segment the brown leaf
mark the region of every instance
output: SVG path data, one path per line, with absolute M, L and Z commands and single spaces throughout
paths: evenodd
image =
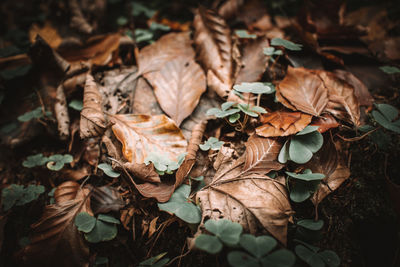
M 132 113 L 136 114 L 140 114 L 153 115 L 163 114 L 162 110 L 157 101 L 153 90 L 147 81 L 143 78 L 139 77 L 137 81 L 136 89 L 134 93 L 134 98 L 131 104 Z
M 103 113 L 102 108 L 102 97 L 93 78 L 91 74 L 87 74 L 86 79 L 85 87 L 84 89 L 83 108 L 81 112 L 80 129 L 80 134 L 81 138 L 86 138 L 99 136 L 103 135 L 106 128 L 106 120 Z
M 286 245 L 287 227 L 288 221 L 292 213 L 283 177 L 272 179 L 267 176 L 258 174 L 246 174 L 239 176 L 237 175 L 241 172 L 240 168 L 233 167 L 242 165 L 232 161 L 232 157 L 233 149 L 223 146 L 220 150 L 219 154 L 225 154 L 219 167 L 228 172 L 218 170 L 211 184 L 205 189 L 197 193 L 197 199 L 199 200 L 203 218 L 219 219 L 224 218 L 240 223 L 244 228 L 244 230 L 254 234 L 257 232 L 260 226 L 266 230 L 282 243 Z M 243 156 L 237 160 L 243 162 Z
M 196 13 L 193 24 L 195 29 L 194 36 L 198 57 L 205 69 L 207 76 L 207 83 L 210 88 L 216 92 L 219 96 L 224 98 L 228 96 L 233 100 L 238 100 L 239 98 L 233 94 L 232 89 L 234 82 L 234 77 L 236 74 L 236 65 L 233 59 L 234 50 L 232 45 L 231 32 L 225 21 L 214 12 L 203 8 L 199 8 Z
M 51 48 L 55 49 L 62 43 L 62 39 L 58 32 L 49 21 L 46 21 L 42 27 L 41 27 L 37 24 L 36 23 L 32 25 L 29 31 L 29 38 L 32 44 L 34 43 L 37 35 L 39 35 L 48 43 Z
M 244 0 L 228 0 L 219 7 L 218 12 L 219 15 L 226 20 L 228 20 L 238 14 L 240 10 L 239 10 L 245 2 Z
M 154 166 L 152 163 L 148 165 L 144 164 L 140 164 L 128 162 L 126 162 L 125 164 L 124 162 L 124 167 L 128 169 L 130 173 L 132 173 L 133 176 L 138 178 L 144 181 L 158 183 L 162 182 L 161 181 L 158 173 L 155 171 Z
M 300 131 L 304 129 L 311 122 L 312 116 L 301 112 L 294 112 L 277 111 L 265 114 L 261 118 L 262 125 L 256 128 L 256 133 L 260 136 L 267 137 L 286 136 L 295 134 Z
M 192 58 L 196 55 L 192 47 L 192 43 L 189 32 L 183 32 L 181 33 L 170 33 L 163 36 L 156 42 L 143 48 L 140 52 L 138 57 L 139 73 L 146 73 L 159 70 L 168 62 L 179 56 L 183 56 L 188 58 Z
M 359 104 L 354 92 L 354 87 L 342 80 L 338 78 L 332 73 L 325 71 L 316 71 L 316 72 L 322 80 L 325 86 L 328 90 L 328 95 L 329 101 L 325 109 L 334 115 L 341 119 L 347 119 L 348 115 L 350 116 L 350 120 L 357 126 L 360 125 L 360 109 Z M 342 112 L 344 109 L 347 113 Z
M 109 186 L 103 186 L 101 187 L 88 187 L 92 189 L 91 198 L 91 207 L 94 214 L 103 213 L 107 213 L 111 211 L 118 211 L 125 206 L 125 204 L 120 194 L 116 188 Z
M 80 212 L 87 212 L 91 214 L 89 197 L 88 199 L 89 190 L 86 188 L 81 189 L 78 183 L 69 181 L 60 185 L 55 192 L 55 204 L 46 206 L 45 210 L 40 220 L 36 223 L 32 225 L 33 233 L 30 239 L 31 243 L 18 253 L 19 258 L 24 264 L 24 266 L 84 266 L 88 265 L 89 255 L 89 249 L 83 240 L 81 235 L 74 224 L 74 218 Z
M 199 102 L 201 94 L 205 92 L 206 88 L 206 80 L 202 69 L 194 60 L 194 58 L 190 58 L 185 56 L 179 56 L 163 65 L 159 71 L 151 72 L 144 74 L 144 75 L 152 85 L 158 101 L 161 107 L 176 123 L 179 126 L 184 119 L 191 114 Z
M 112 118 L 114 125 L 112 126 L 112 130 L 119 141 L 122 143 L 123 147 L 122 151 L 125 158 L 131 163 L 142 164 L 150 153 L 162 153 L 172 161 L 176 161 L 178 156 L 186 151 L 187 142 L 186 141 L 180 130 L 173 121 L 164 115 L 157 115 L 153 116 L 145 115 L 122 114 L 120 115 L 114 115 Z
M 268 58 L 263 52 L 263 48 L 268 47 L 270 42 L 265 38 L 259 38 L 255 40 L 252 40 L 245 44 L 242 54 L 241 62 L 243 67 L 240 70 L 235 82 L 237 84 L 244 82 L 254 82 L 259 81 L 266 68 L 268 62 Z
M 64 92 L 64 88 L 62 84 L 61 84 L 57 87 L 56 94 L 56 101 L 54 105 L 54 110 L 55 114 L 58 124 L 58 129 L 59 135 L 61 140 L 66 140 L 69 136 L 70 132 L 69 131 L 70 121 L 68 111 L 67 102 L 66 97 Z
M 69 0 L 68 3 L 69 3 L 69 7 L 71 14 L 71 18 L 70 25 L 71 27 L 76 29 L 80 32 L 85 34 L 89 34 L 92 33 L 93 29 L 92 27 L 87 21 L 83 15 L 81 9 L 77 0 Z
M 374 100 L 365 84 L 354 75 L 350 72 L 344 70 L 340 70 L 338 69 L 334 71 L 334 73 L 337 77 L 345 81 L 354 87 L 354 92 L 360 105 L 360 106 L 364 106 L 368 107 L 373 105 Z
M 284 166 L 277 161 L 277 159 L 282 145 L 276 140 L 278 139 L 260 137 L 256 135 L 252 135 L 246 143 L 245 160 L 246 158 L 243 168 L 241 172 L 247 174 L 252 173 L 256 173 L 265 174 L 273 170 L 279 170 Z
M 340 125 L 336 120 L 334 117 L 329 114 L 324 114 L 319 117 L 314 117 L 310 125 L 313 126 L 319 126 L 318 131 L 321 133 L 323 133 L 333 128 L 339 127 Z
M 350 170 L 346 166 L 340 154 L 339 155 L 334 143 L 329 138 L 325 138 L 323 147 L 314 155 L 311 161 L 307 163 L 306 167 L 312 170 L 313 173 L 323 173 L 325 177 L 320 184 L 319 188 L 314 194 L 311 199 L 316 207 L 325 197 L 338 188 L 343 182 L 349 178 L 350 174 Z
M 283 80 L 279 84 L 276 88 L 280 95 L 291 103 L 286 107 L 293 109 L 293 105 L 298 110 L 318 117 L 321 114 L 328 102 L 328 91 L 319 76 L 304 68 L 293 68 L 289 66 L 288 69 L 287 74 Z M 285 101 L 281 101 L 277 94 L 278 101 L 285 105 Z

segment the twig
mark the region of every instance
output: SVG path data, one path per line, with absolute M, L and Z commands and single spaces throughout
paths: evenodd
M 337 135 L 339 138 L 345 141 L 351 142 L 358 141 L 362 139 L 372 133 L 376 131 L 381 128 L 380 126 L 376 128 L 358 137 L 350 138 L 346 138 L 338 134 Z

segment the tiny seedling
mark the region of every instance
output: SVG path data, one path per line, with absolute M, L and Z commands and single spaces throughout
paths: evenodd
M 236 92 L 244 93 L 263 94 L 270 94 L 275 92 L 275 88 L 273 84 L 269 83 L 257 82 L 250 83 L 244 82 L 243 83 L 234 85 L 233 88 Z
M 311 169 L 306 169 L 303 173 L 299 174 L 298 173 L 286 172 L 289 177 L 295 179 L 294 184 L 290 191 L 290 199 L 295 202 L 302 202 L 309 198 L 312 194 L 312 193 L 316 191 L 319 185 L 321 180 L 325 178 L 325 175 L 320 173 L 312 173 Z
M 222 250 L 224 244 L 228 246 L 234 246 L 238 244 L 240 240 L 240 236 L 243 230 L 242 226 L 238 223 L 233 222 L 225 219 L 217 220 L 211 220 L 206 221 L 204 225 L 206 230 L 215 235 L 201 234 L 196 238 L 195 243 L 196 247 L 207 252 L 211 254 L 216 254 Z
M 201 212 L 199 207 L 192 203 L 189 198 L 190 192 L 190 185 L 183 184 L 176 190 L 171 197 L 168 202 L 164 203 L 158 203 L 159 209 L 173 214 L 184 221 L 190 224 L 198 224 L 201 220 Z
M 116 224 L 120 224 L 119 220 L 109 215 L 101 214 L 96 218 L 85 212 L 79 212 L 75 218 L 75 224 L 78 230 L 84 233 L 86 240 L 92 243 L 96 243 L 104 241 L 108 241 L 114 239 L 118 232 Z
M 167 251 L 156 256 L 150 258 L 146 260 L 139 263 L 139 267 L 161 267 L 168 263 L 169 262 L 169 258 L 163 258 L 167 253 Z
M 138 43 L 143 42 L 152 42 L 154 38 L 157 31 L 169 31 L 170 29 L 170 27 L 169 26 L 153 22 L 152 23 L 149 28 L 150 29 L 140 29 L 142 28 L 135 29 L 134 33 L 136 42 Z
M 51 117 L 52 115 L 53 114 L 49 111 L 46 111 L 44 115 L 41 107 L 39 107 L 35 109 L 22 115 L 17 118 L 20 122 L 27 122 L 33 119 L 38 119 L 46 117 Z
M 178 156 L 177 162 L 170 160 L 168 156 L 164 154 L 152 152 L 146 157 L 145 161 L 144 161 L 146 165 L 150 164 L 150 162 L 153 163 L 157 173 L 160 175 L 168 174 L 172 174 L 174 170 L 175 172 L 179 167 L 183 162 L 186 155 L 186 153 L 183 153 Z
M 132 6 L 132 15 L 135 16 L 139 16 L 142 14 L 148 18 L 149 18 L 153 17 L 156 12 L 156 10 L 149 8 L 142 4 L 137 2 L 131 2 Z
M 400 73 L 400 69 L 396 67 L 392 66 L 383 66 L 379 68 L 381 69 L 380 70 L 388 74 L 395 74 Z
M 320 251 L 320 248 L 311 245 L 301 241 L 297 241 L 303 244 L 295 246 L 295 251 L 298 256 L 311 267 L 323 267 L 327 266 L 332 267 L 336 267 L 340 266 L 340 259 L 336 253 L 332 250 L 328 250 Z
M 39 153 L 39 154 L 28 156 L 26 160 L 22 163 L 23 166 L 29 168 L 46 165 L 47 168 L 54 171 L 58 171 L 62 169 L 63 168 L 65 164 L 70 163 L 74 160 L 73 159 L 72 155 L 68 154 L 63 155 L 59 154 L 56 154 L 49 157 L 45 157 L 42 153 Z
M 317 152 L 323 145 L 323 138 L 322 134 L 317 131 L 318 126 L 308 126 L 300 132 L 293 136 L 285 142 L 279 153 L 278 160 L 281 163 L 285 163 L 289 160 L 293 161 L 299 164 L 303 164 L 308 162 L 312 158 L 313 154 Z
M 27 157 L 27 158 L 22 164 L 24 167 L 31 168 L 39 166 L 42 166 L 48 162 L 48 158 L 43 156 L 43 154 L 41 153 L 33 155 Z
M 283 46 L 285 49 L 293 51 L 301 51 L 303 46 L 304 45 L 294 43 L 288 40 L 283 39 L 279 38 L 273 38 L 271 41 L 271 45 L 274 46 Z
M 247 30 L 236 30 L 235 33 L 239 38 L 250 39 L 256 39 L 257 37 L 257 35 L 255 34 L 249 34 Z
M 25 189 L 23 185 L 12 184 L 2 190 L 2 202 L 4 211 L 7 211 L 15 205 L 17 206 L 21 206 L 31 202 L 37 199 L 45 190 L 44 186 L 40 185 L 28 185 Z
M 394 107 L 388 104 L 375 104 L 377 110 L 372 111 L 372 116 L 378 124 L 387 129 L 397 133 L 400 134 L 400 119 L 399 119 L 395 121 L 395 119 L 397 119 L 399 114 L 398 110 Z
M 248 234 L 243 234 L 240 238 L 240 246 L 247 252 L 239 251 L 233 251 L 228 254 L 228 261 L 230 265 L 235 267 L 276 266 L 285 266 L 289 267 L 294 265 L 296 258 L 294 254 L 290 251 L 285 249 L 280 249 L 272 252 L 277 245 L 277 241 L 273 237 L 269 236 L 262 236 L 256 237 L 252 235 Z
M 107 176 L 114 178 L 116 178 L 120 176 L 120 173 L 116 172 L 113 170 L 111 165 L 106 163 L 102 163 L 98 165 L 98 168 L 102 170 Z
M 83 108 L 83 102 L 81 100 L 77 100 L 76 99 L 72 100 L 69 104 L 69 108 L 70 107 L 75 110 L 77 111 L 81 111 Z
M 275 56 L 279 56 L 283 55 L 283 51 L 279 49 L 277 49 L 273 47 L 267 47 L 263 49 L 263 53 L 268 56 L 270 61 L 274 63 L 276 60 Z
M 214 137 L 210 137 L 207 141 L 202 144 L 199 145 L 200 149 L 204 151 L 213 150 L 219 150 L 224 143 L 223 141 L 219 141 L 218 139 Z

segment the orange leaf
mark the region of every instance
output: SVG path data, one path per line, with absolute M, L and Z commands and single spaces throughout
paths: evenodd
M 330 129 L 338 127 L 340 125 L 336 120 L 334 117 L 329 114 L 323 114 L 322 116 L 318 117 L 314 117 L 311 123 L 312 126 L 319 126 L 318 131 L 321 133 L 323 133 L 329 130 Z
M 286 136 L 295 134 L 305 128 L 311 122 L 312 116 L 301 112 L 294 112 L 276 111 L 262 116 L 261 119 L 262 125 L 256 128 L 256 133 L 260 136 L 267 137 Z

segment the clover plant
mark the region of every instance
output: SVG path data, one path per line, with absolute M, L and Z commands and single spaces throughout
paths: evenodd
M 395 74 L 400 73 L 400 69 L 396 67 L 392 66 L 383 66 L 378 68 L 381 68 L 379 69 L 388 74 Z
M 303 164 L 308 162 L 312 158 L 313 154 L 317 152 L 323 145 L 323 138 L 322 134 L 317 131 L 318 126 L 308 126 L 300 132 L 293 136 L 285 142 L 279 153 L 278 160 L 281 163 L 285 163 L 289 160 L 293 161 L 299 164 Z
M 167 253 L 167 251 L 156 256 L 150 258 L 146 260 L 139 263 L 139 267 L 161 267 L 168 263 L 169 262 L 169 258 L 163 258 Z
M 106 163 L 102 163 L 98 165 L 98 168 L 102 170 L 107 176 L 114 178 L 116 178 L 120 176 L 120 173 L 116 172 L 113 170 L 111 165 Z
M 325 175 L 320 173 L 312 173 L 311 169 L 306 169 L 303 173 L 299 174 L 300 173 L 285 172 L 291 179 L 295 179 L 290 191 L 290 199 L 295 202 L 302 202 L 309 198 L 312 194 L 312 193 L 316 191 L 319 185 L 321 180 L 325 178 Z
M 295 247 L 295 251 L 298 257 L 308 264 L 309 266 L 314 267 L 323 267 L 327 266 L 332 267 L 336 267 L 340 266 L 340 259 L 334 251 L 330 250 L 321 251 L 320 247 L 316 247 L 301 241 L 297 241 L 301 243 Z
M 377 110 L 372 111 L 372 116 L 378 124 L 387 129 L 397 133 L 400 134 L 400 119 L 397 119 L 399 114 L 398 110 L 394 107 L 388 104 L 375 104 Z
M 202 144 L 199 145 L 200 149 L 204 151 L 213 150 L 219 150 L 224 143 L 223 141 L 219 141 L 218 139 L 214 137 L 210 137 L 207 141 Z
M 108 241 L 113 239 L 116 237 L 118 230 L 116 225 L 121 223 L 119 220 L 109 215 L 99 214 L 96 218 L 85 212 L 79 212 L 75 218 L 75 225 L 79 231 L 83 232 L 86 240 L 92 243 L 96 243 L 104 241 Z
M 44 186 L 40 185 L 28 185 L 26 188 L 22 185 L 12 184 L 2 190 L 2 202 L 4 211 L 7 211 L 15 205 L 17 206 L 21 206 L 31 202 L 37 199 L 45 190 Z
M 20 122 L 25 122 L 29 121 L 33 119 L 38 119 L 46 117 L 51 117 L 52 115 L 53 114 L 49 111 L 46 111 L 44 115 L 41 107 L 39 107 L 35 109 L 22 115 L 17 118 Z
M 168 174 L 172 174 L 174 170 L 175 172 L 179 167 L 183 162 L 186 155 L 186 153 L 183 153 L 178 156 L 177 162 L 175 161 L 170 160 L 168 156 L 164 154 L 152 152 L 146 157 L 145 161 L 144 161 L 146 165 L 150 164 L 150 162 L 153 163 L 157 173 L 160 175 Z
M 51 155 L 50 157 L 46 157 L 41 153 L 33 155 L 29 156 L 28 156 L 26 160 L 22 163 L 23 166 L 29 168 L 46 165 L 47 168 L 54 171 L 58 171 L 62 169 L 63 168 L 65 164 L 70 163 L 74 160 L 73 159 L 72 155 L 68 154 L 64 154 L 64 155 L 59 154 Z

